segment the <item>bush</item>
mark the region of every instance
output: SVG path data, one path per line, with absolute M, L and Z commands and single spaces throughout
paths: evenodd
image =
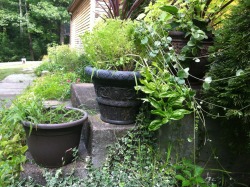
M 90 82 L 89 77 L 85 75 L 84 69 L 88 64 L 88 62 L 83 54 L 80 54 L 77 50 L 73 49 L 72 49 L 67 45 L 63 45 L 59 46 L 57 45 L 53 45 L 49 47 L 48 48 L 48 55 L 44 60 L 42 64 L 35 70 L 36 75 L 41 76 L 41 75 L 43 71 L 56 72 L 60 71 L 61 72 L 72 72 L 76 73 L 83 83 L 84 82 Z
M 228 138 L 227 141 L 233 147 L 235 152 L 239 153 L 246 151 L 246 143 L 249 142 L 248 150 L 250 150 L 250 96 L 250 59 L 250 37 L 249 33 L 250 23 L 250 4 L 248 0 L 240 0 L 238 6 L 234 8 L 229 18 L 225 20 L 224 27 L 217 31 L 215 49 L 216 54 L 212 65 L 207 75 L 208 76 L 217 81 L 212 81 L 208 90 L 205 90 L 205 96 L 204 94 L 205 101 L 209 103 L 208 106 L 211 112 L 215 117 L 230 118 L 230 122 L 225 120 L 225 133 Z
M 36 95 L 42 98 L 47 99 L 55 99 L 60 100 L 69 99 L 70 95 L 70 87 L 72 83 L 80 82 L 80 78 L 74 73 L 67 73 L 57 72 L 55 73 L 49 74 L 45 76 L 41 77 L 37 79 L 36 80 L 34 84 L 28 91 L 28 92 L 32 92 Z
M 249 59 L 250 55 L 250 37 L 249 33 L 250 23 L 250 3 L 246 0 L 241 0 L 238 6 L 233 10 L 232 14 L 225 22 L 224 27 L 217 32 L 215 49 L 216 55 L 207 76 L 211 76 L 213 80 L 219 80 L 217 81 L 212 81 L 209 89 L 205 92 L 206 100 L 212 103 L 222 106 L 221 108 L 214 105 L 209 105 L 212 113 L 222 116 L 226 115 L 229 118 L 240 118 L 245 123 L 250 123 L 250 107 L 246 107 L 250 105 L 250 84 L 249 86 L 250 79 L 249 75 L 250 71 L 250 63 Z
M 84 48 L 84 52 L 86 56 L 91 63 L 91 65 L 97 68 L 101 69 L 124 70 L 134 70 L 135 66 L 135 62 L 131 57 L 132 54 L 135 54 L 135 45 L 133 39 L 135 23 L 131 21 L 124 21 L 117 19 L 108 19 L 98 23 L 95 27 L 92 32 L 85 32 L 82 37 L 82 41 Z

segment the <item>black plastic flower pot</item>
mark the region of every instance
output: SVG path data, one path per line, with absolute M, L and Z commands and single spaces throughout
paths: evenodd
M 36 125 L 30 122 L 26 121 L 21 122 L 26 133 L 26 140 L 28 145 L 28 149 L 36 163 L 43 167 L 52 168 L 56 168 L 60 167 L 69 163 L 73 160 L 75 155 L 74 152 L 74 148 L 78 148 L 80 142 L 80 138 L 83 125 L 87 123 L 88 116 L 86 112 L 82 110 L 76 108 L 66 107 L 67 110 L 74 110 L 78 111 L 82 113 L 82 118 L 78 120 L 66 123 L 54 124 L 38 124 Z
M 185 67 L 186 66 L 189 67 L 189 74 L 193 75 L 193 77 L 189 75 L 188 79 L 191 84 L 202 84 L 203 82 L 199 80 L 200 79 L 204 79 L 203 78 L 208 69 L 208 65 L 211 63 L 208 60 L 208 48 L 213 45 L 213 37 L 209 35 L 208 39 L 202 40 L 201 43 L 201 48 L 198 52 L 197 56 L 199 57 L 199 62 L 194 62 L 196 61 L 191 58 L 187 59 L 183 62 Z M 183 47 L 186 46 L 190 38 L 186 37 L 184 32 L 176 31 L 172 31 L 168 33 L 170 34 L 169 35 L 172 39 L 171 45 L 172 44 L 174 48 L 176 53 L 180 53 Z M 196 77 L 199 78 L 197 79 L 195 78 L 193 78 Z M 192 56 L 191 53 L 190 56 Z
M 91 67 L 86 67 L 85 72 L 92 77 L 97 97 L 96 99 L 98 103 L 100 111 L 101 120 L 108 123 L 119 125 L 125 125 L 134 123 L 137 115 L 139 113 L 139 109 L 141 104 L 140 96 L 134 88 L 136 84 L 136 80 L 139 82 L 140 75 L 139 72 L 125 71 L 117 71 L 96 69 Z

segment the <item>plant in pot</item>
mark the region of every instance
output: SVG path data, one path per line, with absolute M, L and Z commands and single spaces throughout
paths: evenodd
M 160 26 L 165 25 L 162 34 L 171 37 L 171 43 L 175 50 L 179 55 L 179 60 L 181 64 L 184 68 L 189 67 L 189 81 L 200 84 L 207 70 L 208 60 L 208 48 L 213 45 L 213 31 L 220 23 L 223 18 L 223 15 L 227 13 L 229 8 L 231 4 L 234 0 L 221 1 L 216 2 L 209 0 L 202 1 L 196 0 L 187 1 L 183 0 L 177 1 L 159 0 L 155 3 L 150 5 L 146 8 L 144 21 L 147 23 L 151 23 L 156 21 L 161 23 L 159 24 Z
M 96 98 L 99 105 L 101 118 L 105 122 L 122 125 L 134 123 L 141 103 L 138 99 L 138 95 L 134 88 L 137 79 L 140 78 L 140 74 L 136 72 L 137 66 L 137 61 L 141 59 L 136 53 L 136 49 L 133 37 L 135 24 L 132 20 L 107 19 L 98 23 L 95 27 L 92 32 L 86 32 L 82 37 L 82 42 L 84 47 L 84 51 L 91 64 L 91 67 L 86 67 L 85 72 L 91 76 L 93 81 L 97 98 Z
M 82 110 L 74 108 L 61 106 L 55 107 L 44 107 L 42 100 L 41 100 L 33 96 L 30 100 L 26 100 L 26 102 L 21 102 L 21 99 L 14 102 L 13 111 L 16 119 L 20 121 L 25 131 L 26 135 L 26 140 L 28 145 L 28 149 L 36 163 L 41 166 L 49 168 L 55 168 L 60 167 L 69 163 L 74 159 L 76 155 L 74 151 L 77 150 L 80 141 L 81 131 L 83 126 L 87 121 L 87 113 Z

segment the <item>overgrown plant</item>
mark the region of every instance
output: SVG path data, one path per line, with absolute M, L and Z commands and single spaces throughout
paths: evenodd
M 157 130 L 163 125 L 172 120 L 178 120 L 184 117 L 184 115 L 189 114 L 194 111 L 197 105 L 195 99 L 195 92 L 190 87 L 187 79 L 189 75 L 189 68 L 184 68 L 180 62 L 183 57 L 181 54 L 177 54 L 171 43 L 172 38 L 168 36 L 168 32 L 163 29 L 166 28 L 167 24 L 160 25 L 161 21 L 159 20 L 150 25 L 143 22 L 136 28 L 136 38 L 142 51 L 144 51 L 144 61 L 138 66 L 143 70 L 141 71 L 142 77 L 140 81 L 142 85 L 136 86 L 136 89 L 145 93 L 145 97 L 143 100 L 150 103 L 152 107 L 151 112 L 155 117 L 150 126 L 149 126 L 151 130 Z
M 83 36 L 81 37 L 84 48 L 84 52 L 89 61 L 92 66 L 98 69 L 123 70 L 135 70 L 137 61 L 139 59 L 136 54 L 136 49 L 134 41 L 134 35 L 135 23 L 129 20 L 125 21 L 118 19 L 108 19 L 105 21 L 100 21 L 94 28 L 92 32 L 85 32 Z
M 23 138 L 24 136 L 21 125 L 19 125 L 18 121 L 13 114 L 15 114 L 12 109 L 13 108 L 7 109 L 9 108 L 1 108 L 0 111 L 0 127 L 1 125 L 0 132 L 0 186 L 7 186 L 12 184 L 18 179 L 19 175 L 19 174 L 23 169 L 21 165 L 25 163 L 26 159 L 25 155 L 24 155 L 27 149 L 27 146 L 26 146 Z
M 162 125 L 166 124 L 172 120 L 178 120 L 182 119 L 185 115 L 193 112 L 192 106 L 193 108 L 192 102 L 191 102 L 195 93 L 189 88 L 179 84 L 178 83 L 173 75 L 166 69 L 161 68 L 157 65 L 152 68 L 146 67 L 141 70 L 142 77 L 144 78 L 140 81 L 142 85 L 136 86 L 136 89 L 141 91 L 147 95 L 143 100 L 150 103 L 152 107 L 151 114 L 155 115 L 154 116 L 154 120 L 149 124 L 149 130 L 155 130 L 159 129 Z
M 32 92 L 34 92 L 34 94 L 40 97 L 48 100 L 51 99 L 63 100 L 71 98 L 70 97 L 70 87 L 72 83 L 76 83 L 80 82 L 80 78 L 76 73 L 68 72 L 70 73 L 55 72 L 55 73 L 40 77 L 35 80 L 34 85 L 27 91 Z
M 207 76 L 211 77 L 211 83 L 204 86 L 204 103 L 208 106 L 210 115 L 226 122 L 224 119 L 230 119 L 230 123 L 225 123 L 225 128 L 227 140 L 236 153 L 238 153 L 250 150 L 250 107 L 250 88 L 249 84 L 250 80 L 249 76 L 250 72 L 250 40 L 249 29 L 250 25 L 249 21 L 250 17 L 250 3 L 246 0 L 241 0 L 238 5 L 232 10 L 232 14 L 224 21 L 224 27 L 223 27 L 217 31 L 215 47 L 214 51 L 216 55 L 212 58 L 213 62 L 207 75 Z
M 160 20 L 164 24 L 169 25 L 163 29 L 166 30 L 179 31 L 184 32 L 187 41 L 187 45 L 182 48 L 181 52 L 184 56 L 189 57 L 194 57 L 199 58 L 200 50 L 202 49 L 202 45 L 201 41 L 208 39 L 209 35 L 210 41 L 213 32 L 218 25 L 224 17 L 224 15 L 228 13 L 231 6 L 230 5 L 234 0 L 221 1 L 216 2 L 212 0 L 207 0 L 203 1 L 195 0 L 188 1 L 182 0 L 177 1 L 167 0 L 157 0 L 155 4 L 151 3 L 145 10 L 146 16 L 144 20 L 148 23 Z
M 70 48 L 68 45 L 57 45 L 53 44 L 47 48 L 48 54 L 47 58 L 44 58 L 43 62 L 39 67 L 35 69 L 35 72 L 37 76 L 41 76 L 44 71 L 47 72 L 53 73 L 58 72 L 66 72 L 64 73 L 74 72 L 79 77 L 82 82 L 88 82 L 90 81 L 88 77 L 86 75 L 85 77 L 84 67 L 86 67 L 89 63 L 84 55 L 75 49 Z

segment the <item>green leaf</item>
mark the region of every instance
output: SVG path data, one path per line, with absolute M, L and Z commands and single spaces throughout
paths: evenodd
M 165 124 L 169 122 L 169 117 L 166 117 L 162 119 L 162 124 Z
M 202 87 L 206 90 L 208 90 L 210 88 L 210 84 L 205 82 L 204 82 Z
M 201 184 L 205 183 L 204 179 L 201 177 L 197 177 L 195 180 L 196 183 Z
M 160 8 L 160 9 L 173 15 L 177 15 L 178 11 L 178 8 L 174 6 L 168 5 L 164 5 L 164 6 Z
M 201 175 L 203 173 L 204 169 L 203 168 L 199 166 L 195 166 L 194 176 L 196 177 Z
M 175 78 L 177 82 L 177 83 L 181 85 L 185 84 L 185 80 L 181 78 L 177 77 Z
M 182 181 L 187 180 L 181 175 L 176 175 L 175 178 Z
M 154 98 L 149 98 L 149 101 L 152 106 L 157 109 L 162 107 L 160 105 Z
M 164 117 L 166 116 L 166 113 L 164 111 L 160 110 L 151 110 L 151 113 L 159 116 Z
M 206 83 L 210 84 L 212 82 L 212 78 L 210 77 L 206 77 L 204 81 Z
M 141 20 L 147 15 L 143 13 L 142 13 L 135 19 L 137 20 Z
M 188 41 L 187 45 L 190 47 L 195 46 L 195 43 L 192 41 Z
M 182 186 L 190 186 L 191 185 L 189 180 L 186 180 L 182 181 Z
M 161 44 L 161 42 L 159 41 L 155 41 L 154 44 L 156 47 L 160 46 Z
M 190 179 L 192 175 L 190 171 L 188 170 L 183 170 L 183 172 L 187 177 L 188 175 L 189 180 Z
M 188 78 L 189 74 L 188 70 L 189 72 L 189 68 L 185 68 L 187 69 L 182 69 L 177 72 L 177 76 L 180 78 Z
M 157 130 L 163 125 L 161 120 L 154 120 L 150 123 L 149 128 L 150 129 L 148 130 L 153 131 Z
M 141 40 L 141 44 L 147 44 L 148 43 L 148 39 L 149 38 L 145 37 Z
M 183 118 L 185 114 L 189 114 L 192 112 L 184 109 L 178 109 L 174 111 L 173 111 L 171 115 L 171 118 L 169 119 L 175 120 L 179 120 Z
M 236 72 L 236 76 L 241 76 L 239 75 L 244 74 L 244 71 L 241 69 Z
M 137 86 L 137 88 L 141 90 L 143 92 L 147 94 L 150 94 L 154 92 L 155 91 L 148 88 L 145 86 Z

